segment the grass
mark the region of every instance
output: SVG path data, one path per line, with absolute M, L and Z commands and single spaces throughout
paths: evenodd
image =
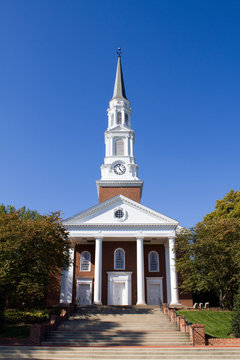
M 214 311 L 208 310 L 204 311 L 184 311 L 183 310 L 176 312 L 180 315 L 184 316 L 189 322 L 197 324 L 203 324 L 205 328 L 205 332 L 208 336 L 218 338 L 225 338 L 229 337 L 231 329 L 231 318 L 232 314 L 231 311 Z
M 19 337 L 28 337 L 30 333 L 30 327 L 29 325 L 21 324 L 4 324 L 1 330 L 0 334 L 0 338 L 7 338 L 14 337 L 12 338 Z

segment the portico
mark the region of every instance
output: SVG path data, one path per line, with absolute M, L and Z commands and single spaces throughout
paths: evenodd
M 161 277 L 161 294 L 160 301 L 178 305 L 179 301 L 177 286 L 177 276 L 175 270 L 174 236 L 178 223 L 171 219 L 127 198 L 122 195 L 119 195 L 69 219 L 64 222 L 69 232 L 72 245 L 71 256 L 74 262 L 69 269 L 63 273 L 61 296 L 61 302 L 66 303 L 76 302 L 77 300 L 72 298 L 70 294 L 76 294 L 74 281 L 87 277 L 92 279 L 92 302 L 99 305 L 113 302 L 110 294 L 113 290 L 108 283 L 117 282 L 119 276 L 119 283 L 127 281 L 127 285 L 123 285 L 127 300 L 122 301 L 133 304 L 142 305 L 147 303 L 149 299 L 147 292 L 147 278 Z M 80 267 L 80 254 L 87 249 L 91 254 L 91 267 L 84 271 Z M 149 254 L 155 250 L 159 258 L 157 268 L 152 271 L 149 267 Z M 117 249 L 122 249 L 125 254 L 121 264 L 114 264 L 114 253 Z M 113 214 L 120 207 L 127 216 L 124 222 L 117 221 Z M 125 273 L 125 281 L 122 280 Z

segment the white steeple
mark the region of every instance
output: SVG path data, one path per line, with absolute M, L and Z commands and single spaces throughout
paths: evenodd
M 109 107 L 107 111 L 108 115 L 108 127 L 105 133 L 105 154 L 104 163 L 101 167 L 101 180 L 97 182 L 97 186 L 107 186 L 108 182 L 113 186 L 138 186 L 142 187 L 143 181 L 139 180 L 138 175 L 138 166 L 135 162 L 134 153 L 134 132 L 131 127 L 131 112 L 130 103 L 126 96 L 122 72 L 121 59 L 121 52 L 118 48 L 118 58 L 115 82 L 113 96 L 109 103 Z

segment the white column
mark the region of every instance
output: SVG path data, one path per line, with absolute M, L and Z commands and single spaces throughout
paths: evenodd
M 133 156 L 133 138 L 131 135 L 130 140 L 130 156 Z
M 74 256 L 75 250 L 76 249 L 72 248 L 70 250 L 70 260 L 71 262 L 69 266 L 68 270 L 63 270 L 62 275 L 61 284 L 60 303 L 69 304 L 73 303 L 72 302 L 73 283 L 74 263 Z
M 121 112 L 122 114 L 122 124 L 125 125 L 125 115 L 124 110 L 123 108 Z
M 137 238 L 137 305 L 145 305 L 145 287 L 144 268 L 144 259 L 143 242 L 143 238 Z
M 170 238 L 169 239 L 169 257 L 170 273 L 171 293 L 171 305 L 174 304 L 179 304 L 178 287 L 178 282 L 176 268 L 176 260 L 175 262 L 176 256 L 174 246 L 175 241 L 174 237 Z
M 164 244 L 165 250 L 165 255 L 166 277 L 167 296 L 167 303 L 170 304 L 171 302 L 171 291 L 170 276 L 170 272 L 169 255 L 169 245 L 168 241 Z
M 114 148 L 113 137 L 111 137 L 110 142 L 110 151 L 109 156 L 113 156 L 114 154 Z
M 94 289 L 94 303 L 100 305 L 102 304 L 101 300 L 102 280 L 102 239 L 100 238 L 96 238 L 95 243 L 95 270 Z
M 110 140 L 108 136 L 106 138 L 105 150 L 106 156 L 109 156 L 109 154 Z

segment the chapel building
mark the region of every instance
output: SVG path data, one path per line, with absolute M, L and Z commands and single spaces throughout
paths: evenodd
M 108 125 L 105 134 L 105 155 L 104 162 L 101 168 L 101 179 L 96 181 L 99 203 L 92 207 L 62 222 L 69 232 L 72 245 L 71 254 L 72 264 L 67 271 L 63 271 L 61 283 L 60 303 L 65 304 L 89 305 L 94 304 L 101 305 L 157 305 L 163 303 L 174 305 L 180 304 L 191 306 L 192 302 L 191 296 L 179 296 L 177 275 L 176 271 L 174 245 L 176 232 L 179 225 L 177 221 L 170 218 L 141 204 L 143 181 L 138 178 L 138 166 L 135 161 L 134 152 L 134 133 L 131 123 L 131 117 L 132 111 L 126 95 L 121 64 L 121 54 L 119 50 L 113 97 L 109 102 L 108 115 Z

